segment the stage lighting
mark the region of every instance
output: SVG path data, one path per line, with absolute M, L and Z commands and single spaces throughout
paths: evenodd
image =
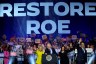
M 10 52 L 10 56 L 8 64 L 13 64 L 17 55 L 16 52 Z
M 91 56 L 88 62 L 88 64 L 92 64 L 92 62 L 93 62 L 95 58 L 95 54 L 93 54 L 92 57 Z
M 29 58 L 29 64 L 35 64 L 35 60 L 34 55 L 30 55 Z
M 15 59 L 15 57 L 10 57 L 9 60 L 8 64 L 13 64 Z
M 30 64 L 35 64 L 35 57 L 32 49 L 27 49 L 26 51 L 28 58 L 27 56 L 28 62 Z

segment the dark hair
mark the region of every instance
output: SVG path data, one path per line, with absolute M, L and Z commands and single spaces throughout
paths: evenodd
M 64 51 L 65 50 L 65 46 L 63 46 L 61 48 L 61 52 L 63 47 L 64 47 Z

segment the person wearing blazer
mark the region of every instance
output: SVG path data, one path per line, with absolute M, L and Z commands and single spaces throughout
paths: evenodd
M 48 54 L 46 55 L 50 54 L 49 55 L 52 54 L 58 55 L 55 50 L 54 47 L 53 49 L 50 43 L 47 43 L 47 48 L 45 50 L 45 54 Z
M 54 48 L 53 49 L 50 43 L 47 43 L 47 48 L 45 50 L 45 55 L 48 56 L 49 55 L 50 56 L 51 54 L 52 59 L 48 62 L 47 60 L 46 64 L 57 64 L 58 62 L 57 58 L 58 54 L 56 52 Z M 45 64 L 44 62 L 43 64 Z M 45 59 L 45 61 L 46 61 L 46 60 Z
M 80 39 L 78 44 L 77 45 L 77 59 L 75 60 L 77 60 L 76 64 L 86 64 L 87 62 L 87 52 L 85 48 L 85 44 L 83 43 L 81 39 Z

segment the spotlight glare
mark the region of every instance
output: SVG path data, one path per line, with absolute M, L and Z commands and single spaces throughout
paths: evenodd
M 30 55 L 29 58 L 29 63 L 31 64 L 35 64 L 35 62 L 34 55 Z
M 89 62 L 88 60 L 88 64 L 92 64 L 93 59 L 94 61 L 95 55 L 94 53 L 91 58 L 90 56 Z

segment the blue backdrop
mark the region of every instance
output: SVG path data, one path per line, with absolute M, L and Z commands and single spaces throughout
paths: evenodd
M 50 11 L 50 16 L 46 17 L 43 15 L 43 11 L 42 14 L 39 15 L 35 17 L 28 17 L 30 16 L 22 17 L 9 17 L 5 16 L 2 18 L 0 18 L 0 36 L 3 36 L 1 35 L 6 34 L 8 38 L 9 38 L 14 35 L 18 37 L 18 36 L 25 37 L 27 36 L 26 31 L 26 21 L 29 20 L 36 20 L 40 21 L 41 24 L 42 22 L 42 21 L 50 19 L 51 20 L 55 21 L 57 23 L 58 20 L 70 20 L 70 22 L 69 29 L 71 30 L 71 34 L 77 34 L 77 30 L 78 31 L 85 33 L 91 38 L 96 36 L 96 17 L 90 16 L 86 17 L 88 16 L 82 16 L 82 17 L 77 15 L 72 17 L 73 16 L 68 15 L 63 17 L 56 16 L 51 10 L 50 8 L 51 13 Z M 20 3 L 25 2 L 23 3 L 37 2 L 41 2 L 41 0 L 0 0 L 0 3 L 9 3 L 13 4 L 16 3 Z M 55 2 L 53 3 L 64 1 L 68 3 L 69 3 L 70 0 L 42 0 L 42 2 Z M 55 32 L 54 35 L 56 35 L 59 33 Z M 43 9 L 44 8 L 40 8 L 41 12 Z M 62 36 L 67 36 L 63 34 L 62 34 Z M 43 34 L 43 33 L 39 35 L 39 36 Z M 61 10 L 63 10 L 62 7 Z M 72 0 L 75 1 L 77 0 Z M 84 2 L 83 0 L 82 2 Z

